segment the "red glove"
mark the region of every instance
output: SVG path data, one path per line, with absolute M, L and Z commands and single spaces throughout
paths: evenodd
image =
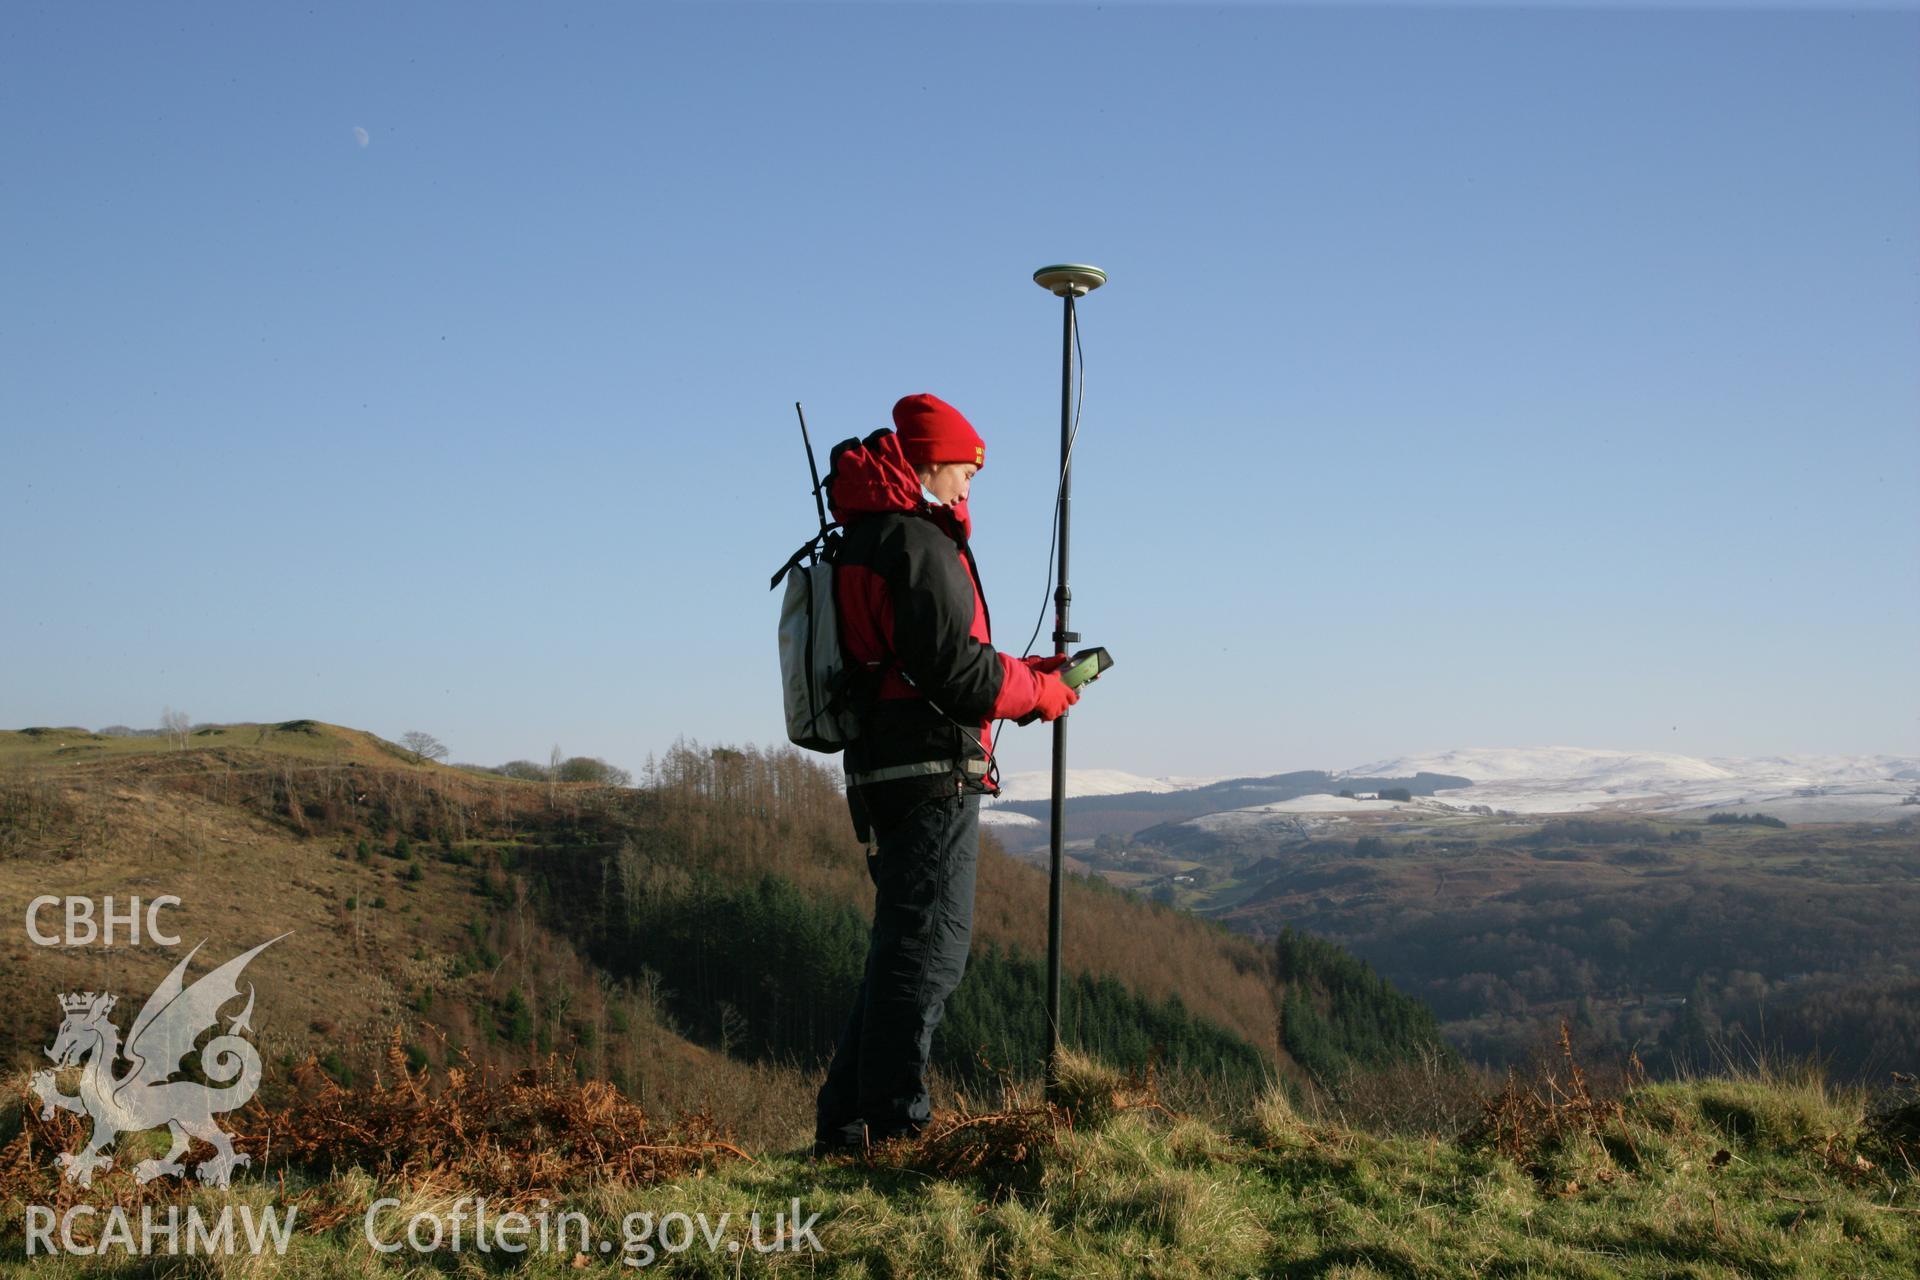
M 1071 662 L 1071 655 L 1033 655 L 1020 660 L 1037 675 L 1061 670 Z
M 1035 711 L 1017 722 L 1024 725 L 1036 718 L 1050 722 L 1064 714 L 1069 707 L 1077 702 L 1079 697 L 1077 690 L 1067 687 L 1056 673 L 1049 672 L 1039 677 L 1039 693 Z

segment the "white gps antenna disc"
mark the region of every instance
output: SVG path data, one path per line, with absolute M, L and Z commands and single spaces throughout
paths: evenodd
M 1038 269 L 1033 276 L 1035 282 L 1057 296 L 1083 296 L 1107 282 L 1106 273 L 1099 268 L 1083 264 L 1057 264 Z

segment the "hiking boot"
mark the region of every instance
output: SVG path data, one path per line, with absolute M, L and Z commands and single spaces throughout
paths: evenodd
M 909 1126 L 880 1133 L 870 1133 L 870 1144 L 874 1149 L 884 1145 L 903 1146 L 919 1141 L 924 1132 L 925 1126 Z
M 837 1157 L 858 1157 L 865 1154 L 866 1146 L 864 1141 L 849 1140 L 845 1138 L 821 1138 L 817 1137 L 813 1144 L 811 1158 L 815 1160 Z

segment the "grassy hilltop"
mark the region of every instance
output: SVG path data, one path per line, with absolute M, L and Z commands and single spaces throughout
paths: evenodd
M 499 1212 L 548 1204 L 577 1212 L 616 1243 L 626 1214 L 734 1214 L 719 1243 L 651 1259 L 666 1274 L 1335 1276 L 1905 1276 L 1920 1274 L 1920 1209 L 1913 1192 L 1920 1095 L 1826 1085 L 1817 1069 L 1761 1063 L 1660 1083 L 1562 1045 L 1504 1082 L 1471 1070 L 1432 1041 L 1432 1017 L 1329 943 L 1296 941 L 1278 953 L 1180 912 L 1080 879 L 1068 884 L 1071 1061 L 1057 1106 L 1043 1104 L 1029 1070 L 1045 881 L 990 846 L 983 852 L 975 963 L 944 1029 L 936 1125 L 924 1139 L 851 1162 L 805 1158 L 820 1039 L 837 1028 L 857 967 L 869 885 L 830 774 L 796 753 L 679 746 L 634 789 L 520 780 L 427 762 L 368 733 L 307 721 L 209 728 L 177 739 L 99 737 L 74 728 L 0 733 L 0 906 L 18 923 L 35 895 L 180 897 L 162 921 L 183 946 L 34 947 L 17 925 L 0 938 L 10 993 L 0 1032 L 0 1266 L 20 1267 L 29 1205 L 295 1207 L 298 1217 L 281 1275 L 492 1273 L 505 1256 L 376 1254 L 361 1236 L 366 1206 L 389 1194 L 402 1205 L 376 1222 L 391 1241 L 414 1213 L 451 1213 L 462 1194 L 488 1196 Z M 64 1113 L 42 1122 L 27 1089 L 60 1020 L 59 991 L 121 992 L 120 1028 L 181 952 L 204 939 L 195 973 L 290 929 L 248 969 L 266 1083 L 228 1126 L 254 1161 L 226 1193 L 170 1177 L 139 1185 L 132 1168 L 167 1146 L 164 1129 L 122 1138 L 114 1166 L 85 1191 L 59 1181 L 52 1157 L 83 1142 L 87 1122 Z M 32 1274 L 255 1275 L 274 1259 L 35 1258 Z M 768 1219 L 796 1198 L 818 1218 L 819 1251 L 725 1252 L 755 1209 Z M 558 1248 L 512 1261 L 534 1275 L 617 1263 L 620 1243 L 607 1255 Z M 1275 1032 L 1282 1012 L 1314 1033 L 1304 1061 Z
M 744 1150 L 697 1128 L 661 1133 L 568 1085 L 521 1084 L 516 1098 L 466 1087 L 421 1105 L 402 1063 L 382 1090 L 311 1102 L 272 1133 L 288 1151 L 227 1192 L 113 1187 L 122 1204 L 160 1205 L 178 1197 L 210 1214 L 231 1203 L 298 1212 L 278 1274 L 302 1277 L 493 1272 L 499 1256 L 375 1254 L 365 1237 L 366 1206 L 392 1199 L 372 1220 L 375 1239 L 396 1243 L 417 1214 L 445 1221 L 464 1195 L 487 1195 L 496 1212 L 564 1205 L 613 1253 L 567 1246 L 525 1254 L 512 1269 L 554 1277 L 632 1257 L 667 1275 L 1334 1277 L 1552 1276 L 1557 1277 L 1906 1277 L 1920 1270 L 1913 1160 L 1920 1155 L 1920 1094 L 1881 1102 L 1871 1116 L 1858 1092 L 1828 1090 L 1814 1077 L 1755 1071 L 1612 1090 L 1591 1090 L 1570 1063 L 1490 1097 L 1480 1120 L 1458 1134 L 1372 1133 L 1327 1116 L 1302 1116 L 1272 1093 L 1230 1123 L 1172 1113 L 1141 1084 L 1080 1058 L 1063 1073 L 1063 1103 L 1047 1108 L 1028 1090 L 939 1115 L 926 1138 L 857 1159 L 811 1162 L 795 1149 Z M 261 1261 L 247 1256 L 152 1263 L 111 1254 L 34 1260 L 33 1275 L 257 1275 Z M 50 1175 L 14 1164 L 0 1179 L 1 1246 L 17 1258 L 25 1204 L 63 1203 Z M 758 1254 L 774 1233 L 748 1234 L 750 1214 L 769 1219 L 798 1201 L 818 1247 Z M 719 1248 L 661 1252 L 655 1226 L 700 1213 Z M 495 1140 L 493 1161 L 445 1145 L 456 1112 L 468 1139 Z M 596 1139 L 613 1141 L 608 1159 L 578 1156 Z M 515 1126 L 537 1113 L 538 1132 Z

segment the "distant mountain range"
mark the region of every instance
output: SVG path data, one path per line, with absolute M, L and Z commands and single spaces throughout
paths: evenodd
M 1550 747 L 1525 749 L 1472 749 L 1398 759 L 1364 766 L 1357 773 L 1377 774 L 1439 769 L 1473 779 L 1473 786 L 1443 798 L 1452 805 L 1484 805 L 1517 813 L 1571 813 L 1603 809 L 1620 809 L 1704 817 L 1723 811 L 1761 812 L 1792 822 L 1882 821 L 1916 813 L 1901 802 L 1920 791 L 1920 757 L 1829 755 L 1697 758 L 1671 754 Z
M 1068 795 L 1076 834 L 1089 835 L 1232 813 L 1256 820 L 1265 814 L 1344 813 L 1367 809 L 1545 814 L 1617 810 L 1706 817 L 1718 811 L 1760 812 L 1791 822 L 1891 821 L 1920 813 L 1909 797 L 1920 795 L 1920 756 L 1690 757 L 1666 753 L 1559 747 L 1536 748 L 1474 748 L 1378 761 L 1338 772 L 1300 771 L 1262 777 L 1218 778 L 1146 777 L 1113 770 L 1068 771 Z M 1003 795 L 982 816 L 991 823 L 1008 829 L 1046 821 L 1051 781 L 1049 773 L 1035 770 L 1003 778 Z M 1393 788 L 1407 791 L 1409 800 L 1365 798 Z

